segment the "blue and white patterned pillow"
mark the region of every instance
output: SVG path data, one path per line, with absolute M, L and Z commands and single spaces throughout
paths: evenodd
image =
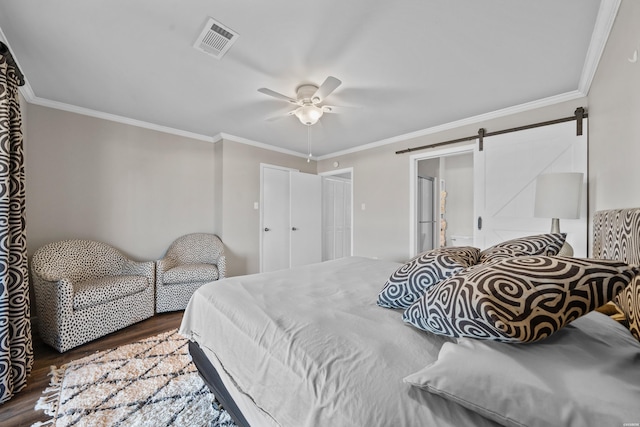
M 563 247 L 566 237 L 566 233 L 550 233 L 523 237 L 505 241 L 483 250 L 480 253 L 480 263 L 485 263 L 518 256 L 525 256 L 542 255 L 553 256 L 558 254 Z
M 619 261 L 540 256 L 525 256 L 511 258 L 474 266 L 434 286 L 419 300 L 406 310 L 403 316 L 404 321 L 424 330 L 445 336 L 477 338 L 516 343 L 538 341 L 549 336 L 574 320 L 611 300 L 628 285 L 639 272 L 639 268 Z
M 395 271 L 387 281 L 378 296 L 377 304 L 382 307 L 389 308 L 406 308 L 420 298 L 428 288 L 450 277 L 454 274 L 478 262 L 480 249 L 468 246 L 463 247 L 444 247 L 425 252 L 410 260 Z

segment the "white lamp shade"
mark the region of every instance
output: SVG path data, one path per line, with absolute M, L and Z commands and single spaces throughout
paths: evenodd
M 582 192 L 583 177 L 583 173 L 551 173 L 539 175 L 536 182 L 536 192 L 534 214 L 535 217 L 546 218 L 557 218 L 576 219 L 580 217 L 580 204 Z

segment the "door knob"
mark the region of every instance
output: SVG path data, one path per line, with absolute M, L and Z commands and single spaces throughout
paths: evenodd
M 270 228 L 265 227 L 264 230 L 266 232 L 270 231 Z
M 296 227 L 292 227 L 291 231 L 292 230 L 293 231 L 297 231 L 298 229 Z

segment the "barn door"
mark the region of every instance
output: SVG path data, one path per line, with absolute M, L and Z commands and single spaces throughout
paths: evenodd
M 477 145 L 474 154 L 474 188 L 475 222 L 474 241 L 476 246 L 484 248 L 511 238 L 550 232 L 551 219 L 534 218 L 535 183 L 538 175 L 555 172 L 583 172 L 585 181 L 581 202 L 581 218 L 572 220 L 560 219 L 560 230 L 567 233 L 567 240 L 573 247 L 575 257 L 585 257 L 587 253 L 587 200 L 586 196 L 587 162 L 587 135 L 576 136 L 576 123 L 572 121 L 564 123 L 552 125 L 485 138 L 482 152 Z

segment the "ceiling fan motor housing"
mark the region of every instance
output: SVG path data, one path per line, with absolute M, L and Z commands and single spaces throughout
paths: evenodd
M 318 87 L 314 85 L 306 84 L 307 85 L 302 85 L 298 87 L 296 91 L 297 95 L 297 99 L 299 102 L 302 101 L 302 103 L 316 103 L 320 102 L 320 99 L 316 97 L 316 99 L 312 99 L 313 95 L 315 94 L 318 89 Z

